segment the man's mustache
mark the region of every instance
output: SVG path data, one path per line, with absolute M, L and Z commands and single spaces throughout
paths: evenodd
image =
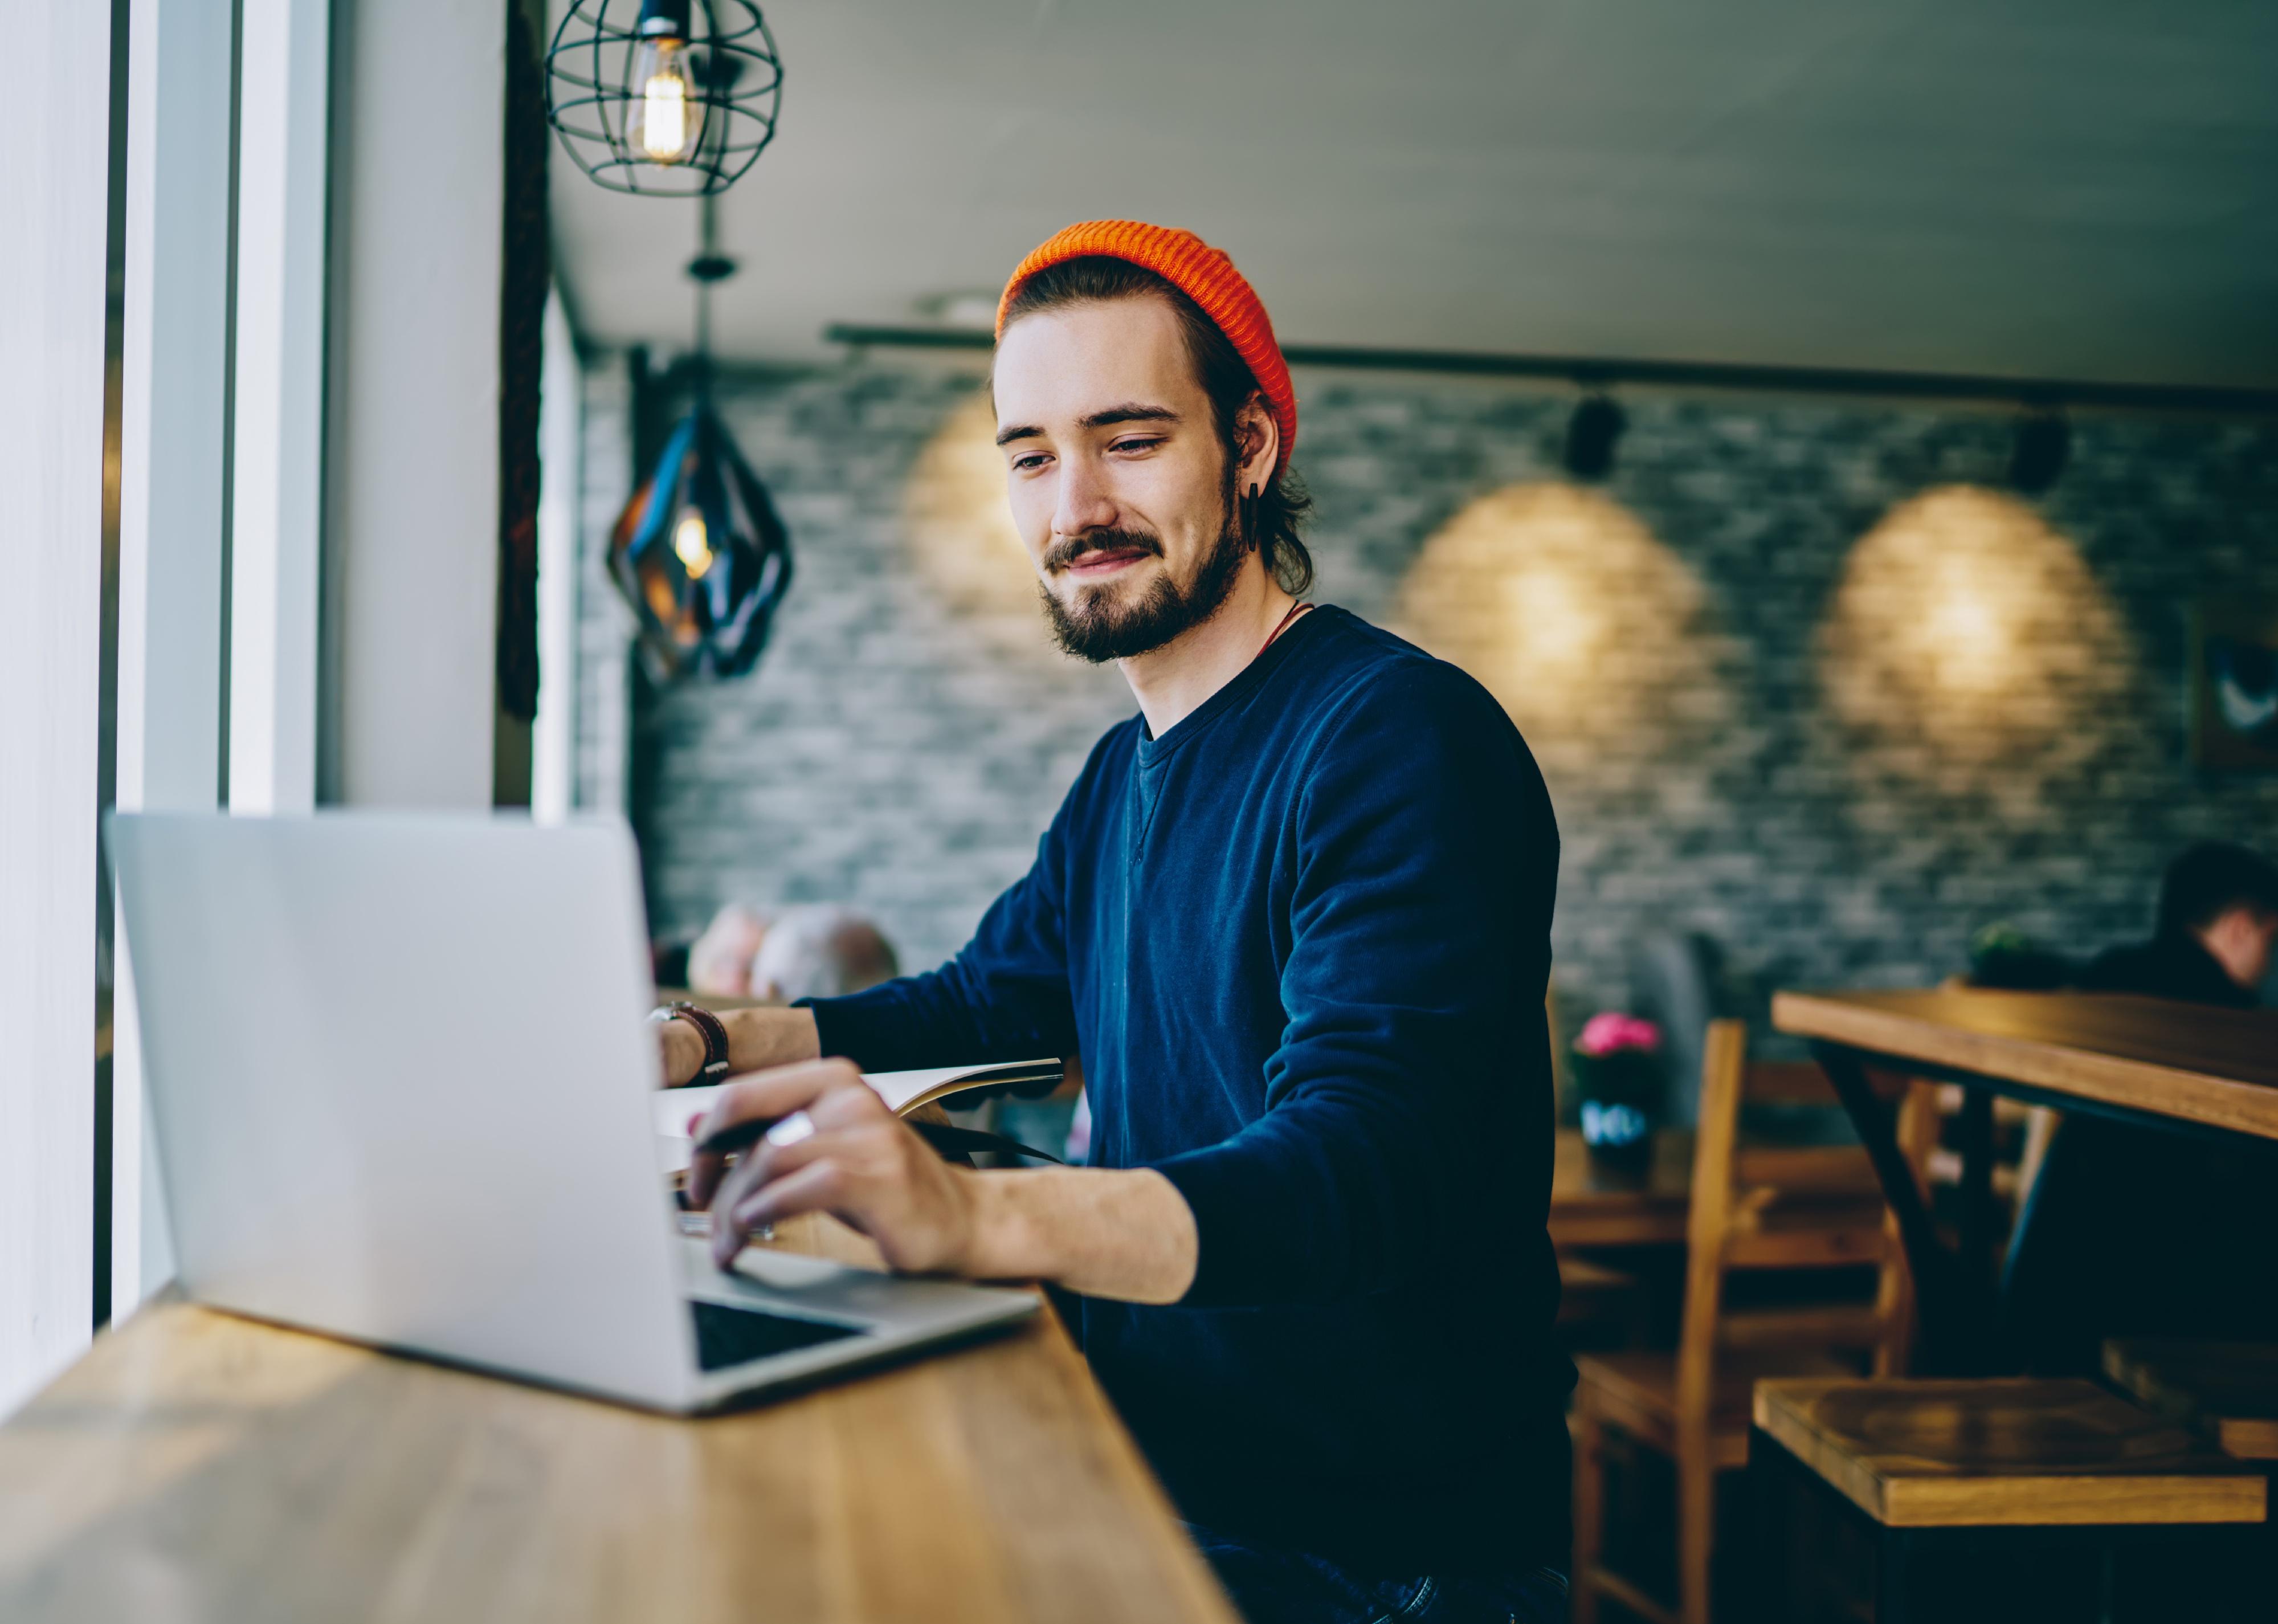
M 1096 531 L 1055 542 L 1043 557 L 1043 565 L 1047 573 L 1062 571 L 1092 553 L 1136 551 L 1160 557 L 1164 552 L 1158 539 L 1141 532 L 1124 531 Z

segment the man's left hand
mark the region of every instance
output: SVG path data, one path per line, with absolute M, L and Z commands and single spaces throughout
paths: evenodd
M 688 1194 L 692 1205 L 713 1212 L 713 1259 L 723 1268 L 732 1262 L 754 1229 L 807 1212 L 827 1212 L 871 1237 L 891 1268 L 909 1272 L 958 1272 L 972 1251 L 975 1224 L 973 1174 L 947 1166 L 917 1134 L 895 1117 L 852 1063 L 832 1058 L 755 1073 L 728 1085 L 692 1134 L 698 1142 L 741 1122 L 775 1119 L 776 1126 L 732 1165 L 717 1153 L 699 1153 L 689 1168 Z

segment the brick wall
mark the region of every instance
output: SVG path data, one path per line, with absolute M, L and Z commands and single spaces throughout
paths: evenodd
M 2079 418 L 2062 481 L 2034 503 L 1999 494 L 2013 426 L 2005 415 L 1771 400 L 1632 397 L 1615 474 L 1598 487 L 1563 482 L 1556 455 L 1570 402 L 1516 388 L 1304 376 L 1299 466 L 1317 496 L 1318 597 L 1397 627 L 1472 670 L 1506 701 L 1541 758 L 1560 815 L 1565 850 L 1555 942 L 1561 992 L 1579 1009 L 1623 999 L 1625 944 L 1642 930 L 1701 929 L 1763 984 L 1922 984 L 1959 968 L 1972 929 L 1999 918 L 2075 952 L 2140 931 L 2160 864 L 2187 839 L 2218 834 L 2278 849 L 2278 778 L 2200 778 L 2186 763 L 2184 672 L 2188 606 L 2196 597 L 2278 592 L 2278 427 L 2181 420 Z M 622 370 L 590 375 L 580 792 L 588 805 L 627 805 L 642 835 L 654 922 L 661 933 L 694 931 L 721 900 L 850 900 L 876 913 L 913 967 L 953 952 L 993 894 L 1025 869 L 1039 831 L 1097 733 L 1134 709 L 1119 678 L 1051 653 L 998 505 L 1001 488 L 972 375 L 874 365 L 730 386 L 724 412 L 792 530 L 799 572 L 772 647 L 752 679 L 628 702 L 623 612 L 599 575 L 599 549 L 629 479 Z

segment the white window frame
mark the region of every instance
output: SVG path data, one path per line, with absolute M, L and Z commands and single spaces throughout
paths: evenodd
M 116 805 L 124 811 L 212 809 L 220 794 L 226 531 L 225 463 L 228 449 L 232 7 L 208 0 L 136 0 L 130 9 L 122 378 Z M 158 1161 L 149 1139 L 137 1006 L 123 922 L 114 914 L 111 1310 L 122 1319 L 174 1273 Z
M 0 0 L 0 37 L 9 41 L 10 127 L 18 144 L 0 175 L 0 354 L 6 358 L 6 387 L 0 389 L 0 1414 L 14 1408 L 88 1342 L 93 1329 L 96 802 L 100 715 L 109 133 L 110 7 Z
M 340 563 L 327 525 L 363 529 L 370 601 L 357 603 L 363 686 L 385 702 L 404 663 L 436 652 L 416 616 L 432 560 L 379 551 L 401 533 L 358 509 L 327 516 L 328 336 L 336 342 L 333 188 L 345 188 L 363 280 L 343 304 L 378 387 L 353 396 L 363 424 L 329 449 L 374 480 L 403 477 L 384 430 L 439 389 L 460 402 L 450 421 L 429 425 L 428 450 L 451 453 L 453 529 L 431 540 L 464 571 L 448 658 L 489 675 L 493 645 L 499 164 L 474 160 L 437 243 L 424 234 L 427 170 L 407 177 L 391 141 L 433 119 L 433 33 L 450 0 L 343 8 L 335 41 L 332 0 L 131 0 L 127 57 L 115 797 L 120 808 L 288 813 L 310 808 L 318 793 L 320 646 L 325 574 Z M 105 266 L 111 180 L 110 8 L 0 0 L 27 149 L 0 173 L 0 348 L 11 372 L 0 401 L 0 1415 L 87 1345 L 105 1269 L 113 1316 L 123 1317 L 172 1273 L 123 934 L 117 939 L 110 1255 L 96 1258 L 96 905 L 103 652 Z M 395 732 L 420 741 L 408 765 L 424 771 L 436 724 L 454 728 L 447 801 L 488 804 L 490 686 L 444 683 Z M 455 121 L 433 140 L 466 155 L 495 153 L 502 89 L 494 41 L 466 56 Z M 333 127 L 335 73 L 372 81 L 354 136 Z M 438 285 L 415 275 L 442 253 L 462 275 Z
M 325 419 L 330 7 L 326 0 L 241 0 L 238 212 L 231 540 L 228 768 L 231 810 L 256 814 L 307 811 L 315 804 Z
M 325 0 L 238 0 L 239 82 L 269 90 L 238 97 L 236 142 L 237 234 L 230 239 L 232 7 L 208 0 L 134 0 L 128 60 L 126 314 L 123 364 L 116 805 L 123 810 L 213 808 L 226 783 L 230 810 L 241 814 L 305 811 L 315 804 L 324 421 L 330 17 Z M 122 1318 L 174 1274 L 160 1163 L 151 1138 L 132 965 L 122 922 L 116 925 L 110 1281 L 112 1317 Z

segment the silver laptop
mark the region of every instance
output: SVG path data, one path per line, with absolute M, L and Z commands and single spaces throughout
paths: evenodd
M 523 820 L 445 815 L 335 813 L 273 820 L 207 815 L 117 815 L 108 825 L 135 983 L 160 1161 L 183 1284 L 193 1298 L 220 1308 L 662 1410 L 692 1412 L 1009 1323 L 1036 1310 L 1035 1293 L 883 1275 L 753 1248 L 724 1275 L 681 1229 L 660 1164 L 651 1103 L 657 1063 L 635 847 L 621 823 L 538 828 Z

